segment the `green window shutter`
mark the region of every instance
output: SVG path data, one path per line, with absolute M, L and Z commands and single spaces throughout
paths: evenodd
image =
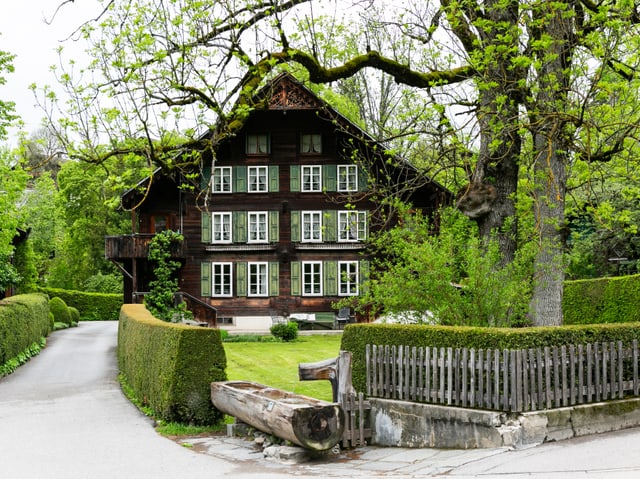
M 269 192 L 279 192 L 279 165 L 269 165 L 268 170 Z
M 204 243 L 211 243 L 212 238 L 211 223 L 211 213 L 207 212 L 201 212 L 201 241 Z
M 248 239 L 247 232 L 247 212 L 243 211 L 235 211 L 232 215 L 232 242 L 237 243 L 246 243 Z
M 206 191 L 210 184 L 211 178 L 211 167 L 212 166 L 208 165 L 202 168 L 201 183 L 201 189 Z
M 337 165 L 323 165 L 322 169 L 323 181 L 323 187 L 324 191 L 331 192 L 337 191 Z
M 292 165 L 290 168 L 290 192 L 300 192 L 300 186 L 301 182 L 300 177 L 300 165 Z
M 323 212 L 323 221 L 322 238 L 324 242 L 336 242 L 338 237 L 338 215 L 337 210 L 328 210 Z
M 301 215 L 300 211 L 291 211 L 291 242 L 301 242 Z
M 367 191 L 368 189 L 368 173 L 360 166 L 357 167 L 358 175 L 358 190 L 362 192 L 363 191 Z
M 370 264 L 369 260 L 360 260 L 359 265 L 359 290 L 360 296 L 368 292 L 368 283 L 370 275 Z
M 268 269 L 269 267 L 269 296 L 279 296 L 279 262 L 269 262 Z
M 233 174 L 233 192 L 247 192 L 247 171 L 246 167 L 242 166 L 234 166 L 232 174 Z
M 236 296 L 247 296 L 247 263 L 241 262 L 236 264 Z
M 211 263 L 207 262 L 201 262 L 201 297 L 211 297 Z
M 279 242 L 279 211 L 268 211 L 269 223 L 269 242 Z
M 326 261 L 323 263 L 324 281 L 324 286 L 323 290 L 324 292 L 324 296 L 337 296 L 338 292 L 338 265 L 337 261 Z
M 369 235 L 369 231 L 368 212 L 366 211 L 359 211 L 358 214 L 359 232 L 360 240 L 364 241 L 368 240 Z
M 290 288 L 292 296 L 301 296 L 301 264 L 298 260 L 290 263 L 290 275 L 291 273 L 290 282 Z

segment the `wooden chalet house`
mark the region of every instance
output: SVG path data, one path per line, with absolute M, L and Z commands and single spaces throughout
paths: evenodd
M 276 320 L 295 319 L 308 326 L 333 326 L 336 312 L 332 305 L 344 296 L 357 295 L 369 269 L 366 251 L 366 241 L 375 222 L 372 213 L 376 208 L 368 191 L 376 180 L 357 158 L 377 158 L 384 149 L 289 74 L 282 74 L 260 92 L 268 99 L 268 107 L 252 112 L 241 132 L 221 146 L 213 167 L 211 158 L 203 158 L 204 184 L 210 186 L 205 200 L 179 190 L 177 180 L 158 174 L 153 176 L 147 197 L 134 211 L 134 235 L 106 238 L 106 256 L 121 266 L 125 276 L 125 302 L 139 301 L 142 292 L 147 291 L 152 272 L 146 258 L 148 242 L 153 234 L 167 228 L 181 232 L 186 240 L 173 254 L 184 263 L 179 273 L 179 287 L 197 319 L 229 330 L 266 331 Z M 450 192 L 433 182 L 427 182 L 413 193 L 414 207 L 432 211 L 451 198 Z M 139 192 L 132 190 L 123 197 L 124 204 L 131 207 L 140 201 Z

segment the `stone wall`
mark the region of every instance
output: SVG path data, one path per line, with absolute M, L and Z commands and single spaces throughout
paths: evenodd
M 640 426 L 640 398 L 629 399 L 524 413 L 505 413 L 492 411 L 424 404 L 392 400 L 371 398 L 371 428 L 373 432 L 372 445 L 418 448 L 449 448 L 462 449 L 506 447 L 517 448 L 531 447 L 542 443 Z

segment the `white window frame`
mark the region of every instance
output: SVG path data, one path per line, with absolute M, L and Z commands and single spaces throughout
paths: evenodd
M 232 212 L 213 212 L 211 220 L 211 242 L 216 244 L 225 243 L 231 243 L 233 231 L 232 216 Z
M 248 212 L 247 217 L 248 225 L 248 243 L 268 243 L 268 238 L 269 220 L 267 211 L 261 211 L 259 212 Z
M 247 292 L 249 297 L 268 297 L 269 279 L 269 267 L 268 262 L 249 262 L 247 268 Z
M 322 166 L 318 165 L 301 165 L 301 192 L 322 192 Z
M 229 165 L 224 167 L 214 167 L 211 178 L 211 189 L 212 193 L 232 193 L 232 169 Z
M 301 134 L 300 143 L 300 152 L 303 154 L 322 154 L 322 135 L 318 133 L 309 134 Z
M 338 211 L 338 242 L 356 242 L 366 240 L 366 219 L 367 215 L 366 211 Z
M 301 242 L 311 243 L 312 242 L 322 242 L 322 221 L 323 211 L 302 211 L 300 216 L 301 238 Z
M 302 296 L 323 296 L 323 265 L 321 261 L 310 261 L 308 262 L 302 262 L 301 266 L 302 278 Z
M 233 293 L 233 264 L 230 262 L 211 262 L 211 297 L 232 297 Z
M 358 191 L 358 169 L 357 165 L 338 165 L 337 169 L 338 183 L 338 188 L 337 188 L 339 192 L 351 192 Z
M 359 293 L 359 261 L 338 261 L 338 296 L 357 296 Z M 348 271 L 343 271 L 344 268 Z
M 246 153 L 249 155 L 266 155 L 270 153 L 270 139 L 268 133 L 254 133 L 252 134 L 247 134 L 246 139 Z
M 248 192 L 253 193 L 259 193 L 268 192 L 268 166 L 249 166 L 247 172 L 248 188 Z

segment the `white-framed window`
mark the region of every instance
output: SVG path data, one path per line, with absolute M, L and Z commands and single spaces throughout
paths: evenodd
M 341 296 L 349 296 L 358 295 L 359 291 L 358 284 L 359 284 L 358 279 L 359 275 L 358 268 L 358 261 L 342 261 L 338 263 L 338 271 L 339 275 L 338 280 L 338 294 Z
M 301 169 L 301 192 L 322 192 L 322 166 L 302 166 Z
M 268 262 L 250 262 L 248 265 L 248 296 L 268 296 Z
M 338 240 L 346 242 L 355 241 L 361 241 L 366 239 L 366 212 L 362 211 L 338 211 Z
M 270 153 L 270 148 L 269 135 L 265 133 L 259 134 L 247 134 L 246 139 L 246 153 L 255 155 L 266 154 Z
M 212 213 L 212 243 L 232 243 L 232 215 L 229 211 L 224 213 Z
M 304 296 L 322 296 L 322 262 L 302 262 L 302 291 Z
M 248 243 L 261 243 L 268 242 L 268 216 L 267 212 L 248 212 Z
M 249 166 L 248 169 L 248 192 L 268 192 L 268 166 Z
M 211 181 L 211 188 L 213 193 L 232 193 L 232 167 L 214 167 L 213 169 Z
M 322 153 L 322 138 L 321 134 L 302 134 L 301 137 L 300 148 L 300 152 L 304 154 L 318 154 Z
M 301 216 L 302 235 L 301 242 L 322 242 L 322 211 L 302 211 Z
M 338 165 L 337 169 L 338 183 L 338 192 L 349 192 L 358 191 L 358 167 L 355 165 Z
M 212 296 L 217 297 L 232 297 L 232 291 L 233 278 L 232 271 L 232 263 L 221 262 L 219 263 L 212 263 L 211 273 L 212 275 Z

